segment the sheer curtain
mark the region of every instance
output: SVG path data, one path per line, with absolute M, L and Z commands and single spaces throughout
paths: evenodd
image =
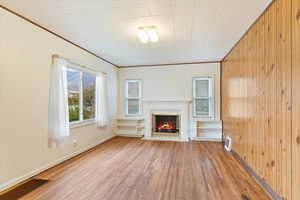
M 107 106 L 108 108 L 107 101 L 107 84 L 106 75 L 102 73 L 99 73 L 96 78 L 96 119 L 98 127 L 102 127 L 107 125 L 108 121 L 108 111 Z
M 50 78 L 49 104 L 48 111 L 48 135 L 49 147 L 54 143 L 59 146 L 69 135 L 69 126 L 68 103 L 68 93 L 67 86 L 68 88 L 67 79 L 67 62 L 63 59 L 54 56 L 53 61 Z

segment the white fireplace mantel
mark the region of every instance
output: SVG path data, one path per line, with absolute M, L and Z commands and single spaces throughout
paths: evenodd
M 189 141 L 188 126 L 189 128 L 189 108 L 191 101 L 192 100 L 183 100 L 167 99 L 163 99 L 151 100 L 147 99 L 143 101 L 143 111 L 145 118 L 145 135 L 144 139 L 148 139 L 152 140 L 152 127 L 152 115 L 155 114 L 176 115 L 180 115 L 180 137 L 175 141 Z M 165 138 L 161 140 L 166 140 L 166 138 Z

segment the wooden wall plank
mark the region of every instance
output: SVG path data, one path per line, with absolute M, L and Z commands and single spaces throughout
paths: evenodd
M 282 105 L 283 104 L 282 99 L 283 101 L 282 94 L 282 84 L 284 81 L 284 72 L 287 70 L 283 70 L 281 66 L 283 65 L 282 60 L 283 56 L 279 53 L 282 52 L 282 37 L 283 33 L 282 24 L 282 16 L 283 2 L 281 1 L 277 1 L 277 6 L 276 4 L 277 10 L 277 28 L 276 33 L 277 51 L 278 53 L 276 59 L 277 57 L 277 71 L 276 78 L 277 76 L 276 89 L 276 101 L 277 99 L 276 108 L 276 127 L 277 135 L 274 141 L 275 142 L 275 146 L 277 150 L 277 158 L 275 159 L 276 167 L 276 171 L 278 174 L 282 174 L 281 168 L 282 156 L 282 144 L 280 141 L 282 140 L 282 136 L 281 132 L 284 118 L 283 114 Z M 282 176 L 276 176 L 277 190 L 278 193 L 282 194 Z
M 280 87 L 278 90 L 279 95 L 280 93 L 281 103 L 278 105 L 281 106 L 281 112 L 278 116 L 282 117 L 278 120 L 278 124 L 282 124 L 279 130 L 279 137 L 277 138 L 277 142 L 280 146 L 280 153 L 278 158 L 280 170 L 278 170 L 278 173 L 287 175 L 285 176 L 278 176 L 282 179 L 278 179 L 278 183 L 280 183 L 280 194 L 283 194 L 284 199 L 291 199 L 291 187 L 292 189 L 291 181 L 292 177 L 291 168 L 292 168 L 291 163 L 291 139 L 292 131 L 291 127 L 292 117 L 292 112 L 291 108 L 292 104 L 292 65 L 291 48 L 292 40 L 291 36 L 292 32 L 291 21 L 291 9 L 292 1 L 278 1 L 282 3 L 277 7 L 281 9 L 281 13 L 279 17 L 281 18 L 280 27 L 278 37 L 278 43 L 280 47 L 278 57 L 280 65 L 279 66 L 281 70 L 277 77 L 282 77 L 280 82 Z

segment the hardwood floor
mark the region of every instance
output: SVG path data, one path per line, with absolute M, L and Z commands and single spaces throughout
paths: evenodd
M 270 200 L 268 196 L 260 187 L 246 172 L 232 156 L 224 151 L 221 143 L 213 143 L 196 141 L 187 143 L 166 142 L 154 141 L 144 141 L 139 139 L 125 138 L 115 138 L 107 142 L 98 146 L 92 150 L 45 172 L 35 178 L 51 179 L 48 183 L 42 186 L 23 197 L 22 199 L 63 200 L 176 200 Z

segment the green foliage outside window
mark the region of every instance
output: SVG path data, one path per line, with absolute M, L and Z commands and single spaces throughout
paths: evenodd
M 69 120 L 70 122 L 74 121 L 78 121 L 80 119 L 80 115 L 79 98 L 79 94 L 77 93 L 69 93 L 68 99 L 69 107 Z
M 79 71 L 73 70 L 69 70 L 68 73 L 68 87 L 69 95 L 68 93 L 69 115 L 69 122 L 73 122 L 83 120 L 91 119 L 95 118 L 95 98 L 96 80 L 96 76 L 92 74 L 86 73 Z M 82 108 L 82 113 L 80 113 L 80 112 Z M 82 100 L 81 98 L 80 94 L 81 96 L 82 94 Z
M 95 118 L 95 88 L 96 87 L 92 86 L 91 87 L 84 89 L 83 94 L 83 117 L 84 119 L 88 119 Z

